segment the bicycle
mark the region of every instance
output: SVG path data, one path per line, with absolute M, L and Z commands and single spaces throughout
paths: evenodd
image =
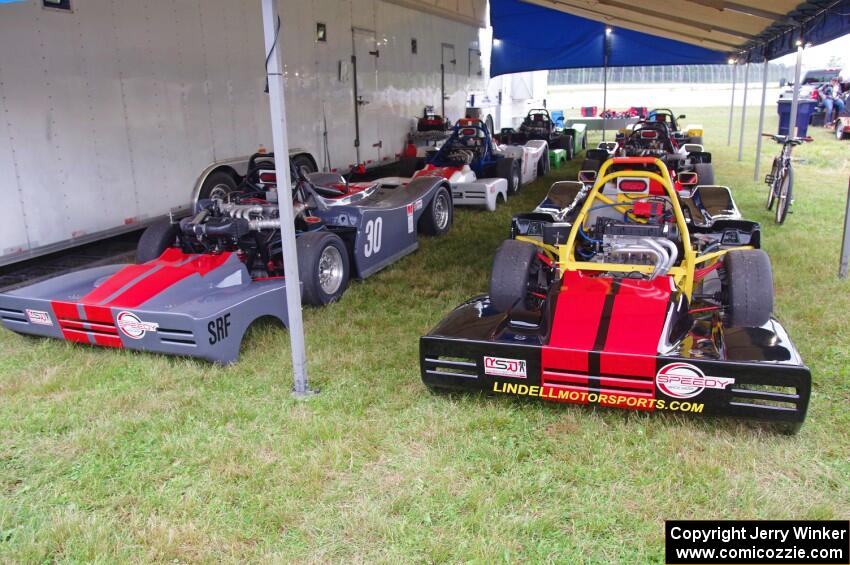
M 774 203 L 778 202 L 775 214 L 775 221 L 779 224 L 784 223 L 789 208 L 792 201 L 793 179 L 793 170 L 791 164 L 791 155 L 793 146 L 800 145 L 805 142 L 813 141 L 812 137 L 791 137 L 783 135 L 767 134 L 761 135 L 771 138 L 783 146 L 780 156 L 774 158 L 771 172 L 765 176 L 765 182 L 769 187 L 766 208 L 772 211 Z

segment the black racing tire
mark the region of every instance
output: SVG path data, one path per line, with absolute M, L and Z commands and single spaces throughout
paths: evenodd
M 223 199 L 229 194 L 237 189 L 238 183 L 236 179 L 229 173 L 225 171 L 216 171 L 209 175 L 204 181 L 199 192 L 199 199 L 203 199 L 216 198 Z
M 599 171 L 601 164 L 598 160 L 592 159 L 584 159 L 581 166 L 579 170 L 588 170 Z
M 496 166 L 496 178 L 505 178 L 508 182 L 508 194 L 515 194 L 520 191 L 521 179 L 520 163 L 514 159 L 509 157 L 505 157 L 497 161 Z
M 587 136 L 586 132 L 582 135 L 581 148 L 582 150 L 586 150 L 587 148 Z
M 574 145 L 574 141 L 573 136 L 568 134 L 564 136 L 563 148 L 566 150 L 566 157 L 568 161 L 572 161 L 574 159 L 576 154 Z
M 304 154 L 299 154 L 291 157 L 292 168 L 297 171 L 300 171 L 305 178 L 310 173 L 318 172 L 315 164 L 311 158 Z
M 419 221 L 420 231 L 427 235 L 439 237 L 445 235 L 450 229 L 453 222 L 453 204 L 449 190 L 444 186 L 440 186 L 436 191 L 430 203 L 424 211 L 422 216 Z
M 398 177 L 408 178 L 412 177 L 422 167 L 420 158 L 416 157 L 404 157 L 400 159 L 398 166 Z
M 779 183 L 776 204 L 775 220 L 777 224 L 783 224 L 786 218 L 793 199 L 793 170 L 790 163 L 786 169 L 786 173 Z
M 147 227 L 143 233 L 137 245 L 136 256 L 137 263 L 144 263 L 159 258 L 167 248 L 171 247 L 176 241 L 179 229 L 179 224 L 172 224 L 170 220 L 166 219 L 155 222 Z
M 713 165 L 710 163 L 696 163 L 693 170 L 697 173 L 699 185 L 715 185 L 715 179 Z
M 703 145 L 703 137 L 701 136 L 694 136 L 690 138 L 690 143 L 696 144 Z
M 490 304 L 496 311 L 504 312 L 518 308 L 525 310 L 528 306 L 528 290 L 531 267 L 536 255 L 537 249 L 533 244 L 510 239 L 502 242 L 496 252 L 491 273 L 489 290 Z
M 322 306 L 338 300 L 346 290 L 350 274 L 350 263 L 347 248 L 339 236 L 328 231 L 316 231 L 306 233 L 299 236 L 296 241 L 298 260 L 299 275 L 302 285 L 302 299 L 304 303 L 317 306 Z
M 747 250 L 731 250 L 726 255 L 724 261 L 726 275 L 725 289 L 728 325 L 732 327 L 759 327 L 768 322 L 773 312 L 774 292 L 771 263 L 768 254 L 760 249 L 749 249 Z
M 559 149 L 563 148 L 564 142 L 564 136 L 559 135 L 551 138 L 549 142 L 549 146 L 550 150 Z
M 775 184 L 775 181 L 769 185 L 767 201 L 766 202 L 766 210 L 772 210 L 776 197 Z M 773 161 L 771 172 L 771 176 L 775 179 L 778 175 L 780 170 L 780 159 L 776 156 Z

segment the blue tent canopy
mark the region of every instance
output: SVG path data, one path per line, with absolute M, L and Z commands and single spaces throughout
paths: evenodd
M 607 66 L 674 65 L 713 64 L 724 63 L 732 56 L 739 61 L 760 62 L 766 58 L 773 59 L 794 51 L 798 39 L 815 44 L 825 42 L 850 32 L 850 0 L 818 0 L 803 3 L 749 41 L 723 50 L 711 49 L 653 34 L 617 27 L 616 20 L 612 20 L 613 32 L 608 37 L 609 44 Z M 604 42 L 606 23 L 519 0 L 490 0 L 490 14 L 494 40 L 491 58 L 491 76 L 526 71 L 586 67 L 606 66 Z

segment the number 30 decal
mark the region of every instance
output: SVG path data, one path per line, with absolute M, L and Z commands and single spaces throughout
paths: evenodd
M 369 220 L 365 227 L 366 242 L 364 250 L 365 257 L 370 257 L 371 255 L 379 252 L 381 248 L 382 230 L 382 218 L 380 216 L 374 220 Z

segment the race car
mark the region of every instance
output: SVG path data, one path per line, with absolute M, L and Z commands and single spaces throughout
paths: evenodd
M 524 145 L 530 140 L 543 140 L 547 142 L 550 152 L 561 149 L 566 151 L 566 159 L 571 160 L 585 147 L 587 142 L 585 124 L 579 124 L 569 128 L 558 128 L 546 109 L 531 109 L 526 115 L 518 130 L 511 128 L 503 128 L 495 137 L 498 143 L 508 145 Z
M 452 127 L 448 119 L 436 113 L 432 106 L 425 106 L 422 116 L 417 118 L 415 127 L 408 137 L 408 144 L 405 150 L 405 158 L 425 159 L 429 152 L 437 150 L 442 142 L 449 137 Z
M 609 156 L 634 157 L 657 157 L 663 159 L 671 173 L 693 172 L 697 173 L 701 184 L 711 185 L 715 183 L 713 166 L 711 162 L 711 153 L 705 151 L 703 145 L 692 143 L 680 143 L 672 136 L 667 124 L 662 122 L 643 121 L 635 124 L 628 134 L 617 138 L 618 147 L 612 151 L 610 146 L 600 149 L 589 150 L 580 170 L 596 170 Z
M 174 223 L 168 221 L 152 225 L 138 241 L 138 264 L 105 266 L 74 272 L 0 295 L 0 323 L 15 332 L 104 346 L 197 357 L 223 364 L 237 361 L 244 333 L 255 320 L 269 316 L 287 324 L 285 286 L 273 154 L 253 158 L 245 180 L 235 191 L 197 200 L 193 215 Z M 323 305 L 341 298 L 350 278 L 365 278 L 418 248 L 417 232 L 438 236 L 446 233 L 452 224 L 452 201 L 447 181 L 437 178 L 415 179 L 404 186 L 383 181 L 350 185 L 340 175 L 316 173 L 300 179 L 282 194 L 293 199 L 302 300 L 307 304 Z M 300 176 L 293 168 L 293 179 Z
M 466 118 L 458 121 L 449 137 L 438 151 L 428 158 L 426 166 L 412 174 L 412 179 L 434 177 L 446 179 L 451 185 L 454 205 L 483 205 L 490 211 L 495 210 L 499 195 L 505 201 L 508 195 L 518 192 L 520 187 L 549 172 L 549 164 L 546 141 L 540 140 L 530 140 L 524 146 L 495 145 L 487 126 L 480 119 Z
M 677 191 L 663 160 L 645 157 L 608 159 L 591 189 L 579 182 L 556 182 L 537 211 L 513 218 L 511 238 L 503 242 L 495 254 L 488 295 L 474 296 L 456 308 L 420 340 L 420 366 L 423 383 L 433 389 L 475 390 L 577 404 L 701 415 L 721 415 L 774 421 L 795 432 L 805 418 L 811 390 L 811 375 L 784 328 L 773 316 L 773 289 L 770 259 L 760 248 L 760 225 L 739 218 L 726 187 L 696 187 L 685 195 Z
M 680 146 L 686 143 L 703 144 L 703 126 L 699 124 L 688 124 L 682 127 L 678 120 L 686 119 L 686 115 L 682 114 L 677 117 L 670 109 L 655 108 L 647 113 L 646 121 L 665 123 L 668 127 L 672 136 Z

